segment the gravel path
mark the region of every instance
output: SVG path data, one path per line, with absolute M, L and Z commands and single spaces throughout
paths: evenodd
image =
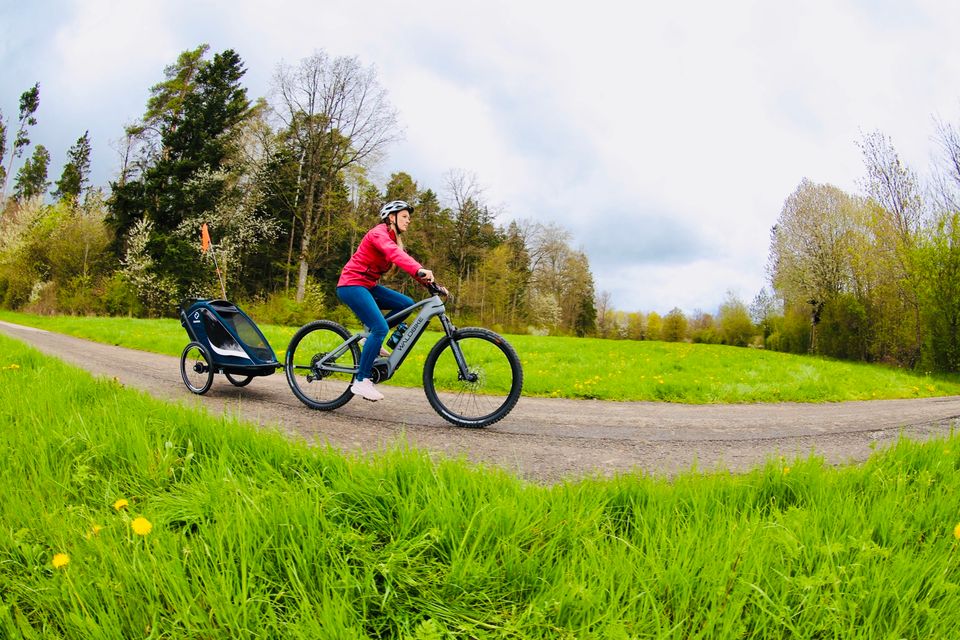
M 814 404 L 688 405 L 645 402 L 615 402 L 522 398 L 512 413 L 501 422 L 480 431 L 453 427 L 432 411 L 421 389 L 381 387 L 387 398 L 377 404 L 355 399 L 334 413 L 309 410 L 293 396 L 282 373 L 254 380 L 247 388 L 234 388 L 221 376 L 216 376 L 211 390 L 203 397 L 190 394 L 179 378 L 179 359 L 106 345 L 0 321 L 0 332 L 97 375 L 115 378 L 128 387 L 140 389 L 160 399 L 204 408 L 212 414 L 228 413 L 299 438 L 351 452 L 374 452 L 403 442 L 436 455 L 465 458 L 484 465 L 501 467 L 528 480 L 549 483 L 592 475 L 610 475 L 637 470 L 667 477 L 692 468 L 744 471 L 764 463 L 770 456 L 806 456 L 813 453 L 833 464 L 864 460 L 874 449 L 894 442 L 901 433 L 917 441 L 949 433 L 960 412 L 960 397 Z

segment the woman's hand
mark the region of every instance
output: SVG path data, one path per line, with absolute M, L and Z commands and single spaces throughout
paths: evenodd
M 425 282 L 430 283 L 434 282 L 434 276 L 432 271 L 428 269 L 421 269 L 417 272 L 417 276 Z

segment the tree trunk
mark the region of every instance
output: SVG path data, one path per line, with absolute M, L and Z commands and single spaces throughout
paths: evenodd
M 304 212 L 304 224 L 299 257 L 299 266 L 297 282 L 296 302 L 302 302 L 305 296 L 306 281 L 309 267 L 308 263 L 311 240 L 314 229 L 313 219 L 314 197 L 314 180 L 309 180 L 308 185 L 307 196 L 305 201 Z
M 300 187 L 302 180 L 303 171 L 306 154 L 305 148 L 300 155 L 297 172 L 297 179 L 294 197 L 293 211 L 291 219 L 291 226 L 285 274 L 285 289 L 284 296 L 289 295 L 290 277 L 292 269 L 292 261 L 295 233 L 295 226 L 300 195 Z

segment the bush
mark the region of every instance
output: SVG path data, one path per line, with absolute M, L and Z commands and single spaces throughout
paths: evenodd
M 22 307 L 25 312 L 41 315 L 56 315 L 58 312 L 57 298 L 58 288 L 55 282 L 50 281 L 36 282 L 33 287 L 28 302 Z
M 119 271 L 111 275 L 103 284 L 103 292 L 101 302 L 102 312 L 112 316 L 123 316 L 142 317 L 147 312 L 139 300 L 136 289 Z
M 707 344 L 722 344 L 722 339 L 718 332 L 712 328 L 703 328 L 705 329 L 696 330 L 692 335 L 692 340 L 694 343 Z
M 299 326 L 311 321 L 324 317 L 323 295 L 319 288 L 308 282 L 306 294 L 303 302 L 297 302 L 292 298 L 281 292 L 270 293 L 266 298 L 256 299 L 240 305 L 257 323 L 272 324 L 284 326 Z
M 824 355 L 842 359 L 865 360 L 867 355 L 867 320 L 866 311 L 862 303 L 850 294 L 841 294 L 824 305 L 820 321 L 817 326 L 817 353 Z

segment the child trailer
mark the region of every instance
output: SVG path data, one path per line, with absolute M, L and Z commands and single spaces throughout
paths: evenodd
M 232 385 L 239 387 L 247 386 L 254 377 L 271 375 L 281 366 L 267 340 L 252 320 L 232 302 L 225 300 L 191 299 L 182 302 L 179 308 L 180 321 L 191 341 L 182 352 L 180 367 L 183 382 L 192 393 L 205 394 L 211 387 L 215 373 L 223 374 Z

